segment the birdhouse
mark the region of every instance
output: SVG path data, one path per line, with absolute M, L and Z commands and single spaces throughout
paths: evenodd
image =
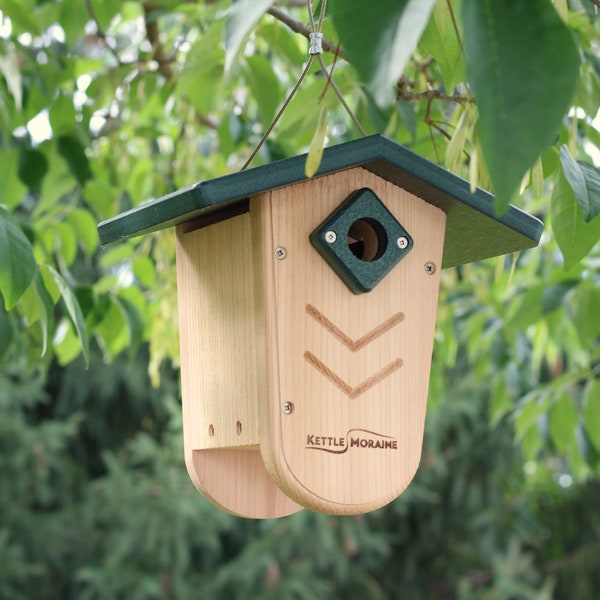
M 98 225 L 103 245 L 175 225 L 185 460 L 192 481 L 207 498 L 225 510 L 241 516 L 267 518 L 287 515 L 304 507 L 329 514 L 358 514 L 376 509 L 395 499 L 408 485 L 420 465 L 440 275 L 441 269 L 536 246 L 543 228 L 541 221 L 512 207 L 502 216 L 495 215 L 492 196 L 481 189 L 472 194 L 467 182 L 379 134 L 325 149 L 318 173 L 310 180 L 304 175 L 305 156 L 299 156 L 200 183 L 148 203 Z

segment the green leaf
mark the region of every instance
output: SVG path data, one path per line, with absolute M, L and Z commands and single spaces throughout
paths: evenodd
M 9 213 L 0 207 L 0 292 L 3 297 L 6 310 L 10 311 L 28 288 L 37 270 L 37 266 L 30 242 L 22 231 L 9 217 Z
M 244 40 L 259 19 L 269 7 L 273 4 L 273 0 L 238 0 L 230 9 L 225 25 L 223 33 L 223 44 L 225 48 L 225 71 L 228 72 Z
M 59 19 L 61 26 L 64 30 L 67 43 L 73 46 L 79 38 L 85 26 L 88 16 L 87 11 L 78 10 L 81 5 L 79 0 L 61 0 L 60 5 L 60 14 Z
M 151 289 L 154 285 L 156 281 L 156 269 L 154 261 L 145 255 L 140 255 L 133 258 L 132 265 L 133 271 L 136 278 L 144 287 Z
M 590 379 L 587 384 L 584 391 L 582 404 L 585 428 L 589 438 L 596 450 L 600 452 L 600 381 L 596 379 Z
M 0 202 L 10 210 L 19 205 L 28 190 L 17 175 L 17 167 L 19 159 L 19 154 L 18 150 L 0 151 L 0 179 L 3 183 L 2 194 L 0 197 Z
M 55 243 L 57 251 L 60 255 L 61 260 L 69 267 L 73 264 L 77 255 L 77 240 L 75 231 L 67 222 L 61 221 L 54 225 Z
M 111 297 L 110 302 L 101 322 L 97 326 L 95 330 L 96 336 L 102 348 L 107 359 L 112 359 L 127 347 L 130 342 L 131 337 L 126 316 L 121 305 L 115 298 Z
M 78 242 L 85 251 L 88 256 L 92 256 L 98 246 L 99 240 L 96 221 L 90 212 L 81 208 L 77 208 L 68 215 L 68 219 L 77 237 Z
M 521 405 L 515 414 L 515 436 L 518 442 L 523 440 L 527 433 L 532 430 L 538 431 L 537 425 L 541 416 L 547 412 L 551 399 L 548 394 L 543 392 L 538 394 L 536 392 L 524 398 Z
M 588 254 L 600 239 L 600 219 L 595 219 L 589 223 L 585 223 L 582 210 L 576 201 L 573 190 L 562 173 L 560 173 L 551 198 L 551 224 L 553 232 L 564 259 L 564 269 L 568 271 Z
M 54 333 L 53 344 L 55 353 L 58 360 L 59 364 L 63 366 L 71 362 L 77 358 L 81 351 L 81 345 L 77 335 L 74 330 L 71 321 L 65 317 L 59 323 Z
M 44 285 L 43 278 L 39 270 L 35 275 L 34 280 L 21 298 L 20 306 L 29 326 L 39 321 L 39 323 L 42 334 L 42 343 L 41 356 L 46 354 L 50 328 L 53 320 L 53 314 L 54 302 Z
M 20 0 L 0 0 L 0 9 L 4 14 L 10 18 L 13 25 L 17 25 L 20 31 L 26 31 L 33 35 L 39 35 L 41 31 L 37 21 L 29 6 Z
M 313 177 L 318 170 L 320 165 L 323 153 L 328 122 L 328 117 L 329 113 L 326 105 L 322 105 L 320 111 L 317 126 L 312 139 L 306 159 L 305 168 L 305 173 L 307 178 Z
M 1 339 L 0 348 L 0 362 L 1 362 L 9 350 L 13 337 L 13 331 L 8 313 L 4 310 L 4 303 L 0 301 L 0 341 Z
M 107 218 L 114 215 L 116 208 L 116 204 L 115 200 L 118 196 L 118 191 L 102 178 L 95 176 L 94 179 L 88 180 L 84 187 L 84 197 L 88 205 L 93 208 L 98 215 L 103 218 Z
M 592 166 L 584 162 L 576 161 L 572 158 L 566 145 L 561 145 L 560 158 L 563 168 L 563 172 L 575 195 L 575 198 L 582 210 L 585 223 L 590 221 L 600 214 L 600 172 Z
M 273 20 L 267 20 L 261 21 L 259 30 L 262 37 L 269 42 L 269 49 L 285 59 L 287 63 L 295 68 L 302 64 L 306 57 L 306 41 L 296 34 L 286 28 L 282 28 L 280 23 Z
M 129 334 L 129 342 L 128 340 L 130 358 L 134 358 L 137 354 L 142 342 L 145 329 L 145 322 L 134 303 L 124 297 L 116 297 L 115 301 L 119 306 L 126 321 Z
M 125 244 L 118 245 L 115 245 L 107 249 L 102 250 L 100 255 L 99 262 L 104 269 L 118 264 L 125 261 L 129 261 L 131 257 L 131 248 Z
M 121 8 L 122 3 L 121 0 L 91 0 L 95 16 L 103 30 L 106 31 L 109 27 L 112 20 Z
M 533 165 L 544 149 L 553 143 L 573 95 L 579 69 L 579 58 L 570 32 L 558 16 L 548 0 L 463 0 L 463 20 L 465 59 L 467 64 L 467 79 L 472 89 L 479 112 L 479 138 L 483 155 L 496 196 L 496 210 L 503 213 L 527 170 Z
M 446 148 L 445 164 L 448 169 L 452 171 L 458 170 L 465 144 L 467 134 L 470 129 L 471 125 L 467 110 L 462 110 L 462 111 L 454 132 Z
M 455 30 L 449 3 L 445 0 L 437 0 L 433 12 L 433 18 L 429 20 L 419 44 L 425 54 L 434 58 L 440 67 L 446 88 L 451 90 L 464 80 L 464 64 L 461 46 Z M 460 2 L 453 2 L 452 9 L 456 15 L 460 10 Z
M 42 180 L 48 170 L 48 161 L 45 155 L 38 150 L 32 149 L 23 149 L 19 157 L 18 174 L 21 179 L 28 187 L 33 192 L 40 192 Z
M 541 198 L 543 193 L 544 179 L 544 173 L 542 161 L 541 156 L 533 166 L 531 175 L 532 177 L 532 187 L 536 198 Z
M 434 6 L 436 0 L 379 0 L 366 6 L 363 0 L 337 0 L 333 5 L 332 19 L 339 34 L 342 46 L 359 75 L 380 107 L 388 107 L 394 100 L 394 86 L 402 74 L 426 26 Z
M 222 23 L 216 22 L 193 45 L 187 56 L 185 69 L 178 81 L 176 87 L 177 93 L 186 96 L 199 113 L 206 114 L 214 110 L 219 106 L 223 92 L 223 73 L 224 51 L 220 44 L 222 33 Z
M 591 440 L 584 423 L 580 418 L 576 432 L 576 436 L 577 446 L 580 454 L 590 467 L 595 470 L 598 465 L 600 457 L 598 451 Z
M 60 290 L 53 276 L 52 269 L 49 265 L 43 264 L 39 266 L 42 279 L 44 286 L 50 297 L 53 303 L 56 304 L 60 300 L 61 294 Z
M 550 431 L 553 442 L 559 451 L 564 452 L 571 446 L 575 440 L 575 435 L 578 419 L 577 411 L 572 400 L 566 393 L 562 393 L 554 404 L 550 412 Z
M 57 138 L 57 148 L 60 155 L 64 158 L 68 165 L 71 172 L 76 178 L 80 185 L 84 185 L 87 180 L 91 178 L 91 172 L 88 159 L 84 148 L 77 138 L 70 135 L 63 135 Z
M 84 358 L 87 367 L 89 364 L 89 339 L 86 324 L 80 306 L 74 293 L 62 276 L 56 270 L 51 267 L 47 266 L 48 271 L 54 280 L 60 291 L 63 300 L 72 323 L 75 329 Z
M 257 55 L 246 58 L 246 63 L 248 67 L 246 78 L 253 96 L 257 102 L 262 121 L 265 128 L 269 125 L 273 118 L 280 102 L 281 92 L 281 86 L 270 62 L 266 57 Z
M 531 288 L 513 303 L 509 313 L 508 323 L 513 327 L 517 329 L 525 329 L 540 320 L 543 314 L 541 302 L 541 298 L 543 293 L 543 286 L 539 285 Z
M 600 333 L 600 289 L 596 288 L 592 282 L 588 281 L 583 281 L 575 290 L 570 299 L 569 306 L 569 315 L 575 327 L 582 346 L 590 348 L 594 346 Z
M 21 72 L 18 63 L 18 57 L 12 45 L 7 47 L 7 56 L 0 56 L 0 72 L 4 77 L 7 86 L 14 100 L 16 109 L 19 111 L 22 109 L 23 91 Z
M 554 311 L 562 305 L 565 297 L 572 288 L 576 286 L 579 280 L 574 279 L 563 281 L 558 283 L 545 286 L 541 295 L 541 302 L 544 315 L 545 314 Z

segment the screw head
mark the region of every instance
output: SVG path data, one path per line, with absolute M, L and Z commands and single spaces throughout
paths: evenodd
M 424 267 L 425 271 L 427 274 L 432 275 L 436 272 L 436 265 L 432 262 L 429 261 L 425 263 Z
M 274 252 L 275 258 L 279 259 L 277 260 L 282 260 L 287 256 L 287 252 L 285 248 L 281 247 L 277 247 Z
M 408 240 L 406 237 L 402 236 L 397 239 L 397 244 L 398 248 L 403 249 L 407 248 L 408 244 Z
M 293 411 L 293 404 L 289 402 L 283 402 L 282 407 L 282 412 L 285 414 L 291 414 Z
M 329 244 L 334 243 L 337 239 L 337 235 L 335 231 L 330 230 L 325 233 L 325 239 Z

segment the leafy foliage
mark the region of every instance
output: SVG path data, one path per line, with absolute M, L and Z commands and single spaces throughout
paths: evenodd
M 598 17 L 588 0 L 385 2 L 329 2 L 323 26 L 325 66 L 365 131 L 384 133 L 472 182 L 495 190 L 501 210 L 508 200 L 550 222 L 538 249 L 443 272 L 422 468 L 406 493 L 389 507 L 359 518 L 332 518 L 305 512 L 276 522 L 250 523 L 216 511 L 196 494 L 183 469 L 176 371 L 178 358 L 173 234 L 166 232 L 99 249 L 95 223 L 154 197 L 240 168 L 297 80 L 306 57 L 309 13 L 295 2 L 163 1 L 0 0 L 0 177 L 0 477 L 0 596 L 8 598 L 232 598 L 587 598 L 598 596 L 600 409 L 600 231 L 597 166 L 600 161 Z M 305 151 L 356 137 L 355 127 L 316 61 L 255 160 L 265 163 Z
M 30 243 L 20 228 L 11 221 L 6 210 L 2 209 L 0 213 L 0 251 L 6 260 L 0 279 L 0 290 L 4 298 L 6 310 L 11 310 L 29 286 L 35 274 L 36 265 Z
M 333 19 L 340 36 L 341 43 L 348 53 L 349 59 L 367 86 L 376 103 L 384 108 L 393 103 L 393 86 L 403 73 L 408 62 L 415 49 L 428 21 L 435 0 L 402 0 L 384 0 L 371 5 L 368 11 L 364 11 L 364 4 L 357 0 L 335 2 L 333 13 Z
M 564 174 L 575 195 L 575 199 L 580 206 L 583 212 L 584 221 L 587 223 L 596 217 L 600 214 L 600 175 L 597 170 L 590 165 L 581 161 L 577 162 L 572 158 L 566 145 L 563 145 L 560 150 L 560 157 Z
M 547 0 L 493 2 L 493 0 L 464 0 L 463 13 L 467 78 L 472 89 L 479 113 L 478 130 L 483 157 L 497 196 L 497 209 L 503 213 L 524 175 L 544 150 L 553 143 L 563 117 L 573 96 L 578 70 L 578 55 L 570 32 Z M 540 102 L 540 91 L 544 98 Z

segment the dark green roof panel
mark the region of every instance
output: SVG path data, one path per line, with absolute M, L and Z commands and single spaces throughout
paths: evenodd
M 358 166 L 362 167 L 437 206 L 447 213 L 447 220 L 443 267 L 449 267 L 532 247 L 538 244 L 544 225 L 536 218 L 512 206 L 501 216 L 494 215 L 493 196 L 480 188 L 472 194 L 468 182 L 418 155 L 382 135 L 373 135 L 325 149 L 317 177 Z M 235 214 L 240 205 L 246 204 L 248 198 L 256 194 L 306 180 L 304 170 L 306 154 L 201 182 L 149 202 L 99 224 L 100 241 L 104 245 L 200 218 L 209 218 L 230 210 Z

